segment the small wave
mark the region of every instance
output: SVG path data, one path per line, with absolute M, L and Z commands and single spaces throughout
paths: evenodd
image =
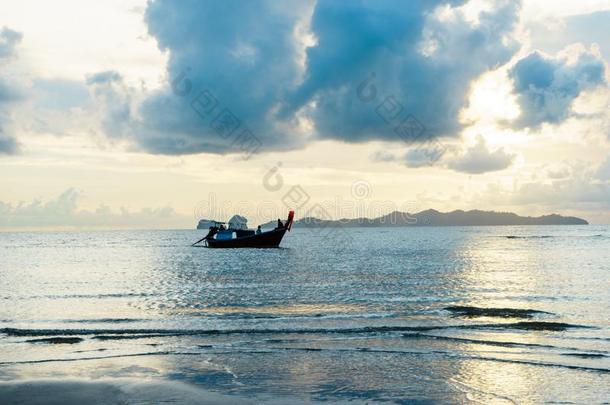
M 446 310 L 451 312 L 455 315 L 460 315 L 470 317 L 499 317 L 508 318 L 512 317 L 517 318 L 531 318 L 535 316 L 544 314 L 548 315 L 552 315 L 551 313 L 543 311 L 530 309 L 500 308 L 487 308 L 471 306 L 449 306 L 444 308 Z
M 124 298 L 140 298 L 153 297 L 153 294 L 145 293 L 109 293 L 107 294 L 71 294 L 59 295 L 55 294 L 51 295 L 43 295 L 21 296 L 16 297 L 10 296 L 4 296 L 0 297 L 0 299 L 7 300 L 13 300 L 17 299 L 22 300 L 53 299 L 53 300 L 68 299 L 101 299 Z
M 568 329 L 581 328 L 594 328 L 590 326 L 571 324 L 559 322 L 528 321 L 520 321 L 522 322 L 508 323 L 504 324 L 500 323 L 496 324 L 488 324 L 472 325 L 466 326 L 466 328 L 481 329 L 491 328 L 492 329 L 511 329 L 526 330 L 549 331 L 564 331 Z
M 606 341 L 610 342 L 610 338 L 605 337 L 591 336 L 578 336 L 574 337 L 571 337 L 571 339 L 586 340 L 597 340 Z
M 392 318 L 400 316 L 400 314 L 395 312 L 377 313 L 338 314 L 319 313 L 305 314 L 271 314 L 263 313 L 241 312 L 234 312 L 230 313 L 208 313 L 198 314 L 195 316 L 206 318 L 239 319 L 239 320 L 250 319 L 288 320 L 307 319 L 361 319 Z
M 73 358 L 54 358 L 48 359 L 32 360 L 12 361 L 0 362 L 0 365 L 32 364 L 37 364 L 53 362 L 72 362 L 76 361 L 97 360 L 114 358 L 118 358 L 137 357 L 142 356 L 161 355 L 180 354 L 193 355 L 197 355 L 200 353 L 174 353 L 166 351 L 160 351 L 156 352 L 149 352 L 126 354 L 115 355 L 101 356 L 81 357 Z
M 68 323 L 127 323 L 140 322 L 145 320 L 143 319 L 127 318 L 102 318 L 98 319 L 71 319 L 63 320 L 63 322 Z
M 207 329 L 203 330 L 191 329 L 30 329 L 4 328 L 0 329 L 0 333 L 12 336 L 53 336 L 57 335 L 78 336 L 94 336 L 94 338 L 107 339 L 124 339 L 144 337 L 215 335 L 246 334 L 315 334 L 338 333 L 367 333 L 382 332 L 405 331 L 425 331 L 443 328 L 443 326 L 379 326 L 377 327 L 345 328 L 332 329 L 334 328 L 276 329 Z
M 583 358 L 603 358 L 608 357 L 608 355 L 600 353 L 562 353 L 562 355 Z
M 272 354 L 281 351 L 312 351 L 335 352 L 358 352 L 392 354 L 423 356 L 433 355 L 434 356 L 447 356 L 454 359 L 459 358 L 473 360 L 529 365 L 533 366 L 546 367 L 561 368 L 601 373 L 610 373 L 610 369 L 605 368 L 591 367 L 582 365 L 566 364 L 543 361 L 491 357 L 480 355 L 461 354 L 449 351 L 436 350 L 432 352 L 394 349 L 385 349 L 370 347 L 348 348 L 321 348 L 299 347 L 274 347 L 276 348 L 245 350 L 217 351 L 214 354 L 227 353 Z
M 77 337 L 53 337 L 49 338 L 31 339 L 25 341 L 28 343 L 36 343 L 57 344 L 75 344 L 84 341 L 84 339 Z
M 530 343 L 526 343 L 512 342 L 465 338 L 446 336 L 432 335 L 421 333 L 406 333 L 402 335 L 404 338 L 421 339 L 429 339 L 451 341 L 453 342 L 464 343 L 480 344 L 505 347 L 515 347 L 550 348 L 559 348 L 553 345 L 549 345 Z
M 610 369 L 558 363 L 489 357 L 477 355 L 458 354 L 453 352 L 439 351 L 427 352 L 408 350 L 384 349 L 370 347 L 348 348 L 322 348 L 300 347 L 279 347 L 264 349 L 244 350 L 214 351 L 215 354 L 229 353 L 233 355 L 237 353 L 262 354 L 272 354 L 278 351 L 339 352 L 356 352 L 379 353 L 425 356 L 431 355 L 436 356 L 440 355 L 455 358 L 528 365 L 547 367 L 554 367 L 602 373 L 610 373 Z M 76 358 L 59 358 L 32 360 L 0 362 L 0 365 L 31 364 L 47 363 L 52 362 L 70 362 L 92 360 L 146 356 L 198 356 L 205 353 L 199 352 L 184 352 L 162 351 L 157 351 L 153 352 L 146 352 L 115 355 L 82 357 Z
M 74 353 L 84 353 L 99 352 L 103 352 L 109 350 L 106 348 L 97 348 L 99 349 L 81 350 L 74 351 Z
M 610 369 L 604 368 L 590 367 L 578 365 L 564 364 L 547 362 L 539 361 L 533 361 L 510 359 L 502 359 L 498 358 L 474 356 L 471 358 L 486 361 L 491 361 L 507 363 L 529 365 L 545 367 L 553 367 L 592 372 L 605 373 L 610 373 Z
M 607 238 L 609 235 L 599 234 L 595 234 L 591 235 L 509 235 L 501 236 L 502 238 L 511 239 L 537 239 L 560 238 Z
M 505 238 L 508 239 L 546 239 L 553 238 L 556 236 L 550 235 L 531 235 L 527 236 L 513 235 L 506 235 Z
M 504 236 L 504 238 L 509 239 L 542 239 L 553 238 L 556 236 L 548 235 L 536 235 L 526 236 L 510 235 L 506 235 L 508 236 Z
M 43 320 L 37 319 L 31 319 L 26 321 L 14 319 L 10 320 L 0 320 L 0 323 L 13 323 L 18 322 L 23 323 L 27 322 L 29 324 L 43 323 L 47 324 L 52 322 L 57 323 L 76 324 L 93 323 L 114 324 L 133 323 L 150 321 L 151 319 L 123 318 L 101 318 L 97 319 L 47 319 Z
M 180 336 L 184 334 L 160 333 L 149 333 L 147 334 L 140 334 L 128 335 L 122 334 L 96 335 L 92 337 L 93 339 L 105 341 L 103 340 L 126 340 L 141 339 L 161 337 L 172 336 Z
M 570 347 L 557 346 L 545 344 L 533 343 L 511 342 L 491 340 L 465 338 L 449 336 L 432 335 L 423 333 L 407 333 L 403 334 L 403 338 L 442 340 L 463 343 L 488 345 L 492 346 L 509 347 L 532 348 L 541 348 L 559 350 L 570 350 L 578 353 L 563 353 L 561 354 L 582 357 L 607 357 L 606 351 L 604 352 L 593 350 L 588 353 L 579 353 L 577 352 L 583 349 Z
M 117 338 L 121 339 L 123 336 L 146 337 L 177 336 L 253 334 L 352 334 L 398 332 L 422 332 L 446 329 L 508 329 L 550 331 L 562 331 L 573 328 L 594 328 L 590 326 L 579 325 L 557 322 L 524 321 L 511 323 L 474 324 L 450 325 L 412 326 L 374 326 L 351 328 L 315 328 L 293 329 L 212 329 L 201 330 L 193 329 L 30 329 L 4 328 L 0 329 L 0 333 L 10 336 L 91 336 L 108 339 Z

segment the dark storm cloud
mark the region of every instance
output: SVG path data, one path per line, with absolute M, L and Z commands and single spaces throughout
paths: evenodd
M 318 41 L 318 45 L 307 49 L 308 69 L 304 83 L 288 96 L 289 112 L 304 107 L 315 121 L 319 137 L 356 141 L 376 139 L 397 140 L 393 128 L 376 114 L 376 105 L 386 97 L 395 97 L 403 114 L 410 114 L 423 124 L 425 131 L 420 137 L 454 136 L 461 128 L 458 118 L 459 110 L 466 105 L 470 83 L 482 73 L 509 60 L 518 46 L 512 41 L 502 42 L 503 37 L 511 32 L 516 21 L 519 7 L 518 2 L 496 2 L 496 9 L 479 15 L 479 24 L 473 26 L 460 12 L 454 11 L 450 18 L 440 21 L 430 14 L 443 2 L 365 1 L 359 2 L 318 1 L 310 26 Z M 375 74 L 374 85 L 378 92 L 377 100 L 367 103 L 353 98 L 359 84 L 371 73 Z M 307 103 L 315 102 L 315 107 L 308 108 Z
M 476 23 L 468 20 L 458 7 L 465 1 L 369 1 L 341 2 L 322 0 L 316 2 L 238 1 L 180 1 L 156 0 L 149 2 L 145 16 L 149 31 L 169 57 L 167 69 L 169 85 L 147 97 L 134 111 L 124 107 L 122 117 L 129 125 L 121 130 L 144 149 L 154 153 L 179 154 L 203 152 L 228 153 L 237 149 L 228 135 L 214 130 L 211 122 L 226 109 L 239 127 L 234 132 L 247 128 L 261 141 L 261 150 L 296 148 L 313 139 L 335 139 L 356 143 L 375 139 L 414 142 L 441 136 L 456 136 L 462 127 L 458 118 L 459 111 L 466 105 L 470 84 L 481 74 L 507 62 L 519 46 L 510 36 L 518 17 L 519 2 L 498 0 L 491 10 L 481 12 Z M 130 98 L 116 89 L 116 77 L 108 73 L 89 80 L 90 84 L 108 92 L 119 91 L 121 99 Z M 398 136 L 395 127 L 409 115 L 422 124 L 423 131 L 404 131 Z M 217 105 L 213 111 L 194 111 L 202 96 L 206 106 Z M 374 76 L 366 85 L 365 93 L 374 88 L 374 97 L 362 96 L 362 82 Z M 302 39 L 306 36 L 313 38 L 313 45 L 306 47 Z M 445 17 L 438 17 L 439 7 L 443 7 Z M 393 104 L 388 111 L 388 98 Z
M 289 147 L 300 143 L 295 134 L 282 128 L 274 112 L 287 89 L 293 87 L 299 79 L 299 48 L 295 38 L 295 27 L 307 10 L 307 2 L 247 1 L 187 1 L 177 2 L 161 0 L 149 3 L 146 13 L 146 20 L 150 34 L 156 38 L 161 49 L 169 51 L 168 75 L 171 80 L 185 79 L 175 84 L 175 93 L 168 89 L 158 92 L 144 101 L 140 108 L 144 127 L 138 130 L 136 136 L 141 145 L 151 152 L 177 154 L 206 151 L 223 153 L 233 150 L 232 140 L 214 130 L 210 123 L 225 110 L 241 124 L 237 131 L 247 128 L 261 140 L 266 148 Z M 206 90 L 217 107 L 208 115 L 202 111 L 194 111 L 190 104 L 195 100 L 195 108 L 202 101 L 201 94 Z
M 575 114 L 572 109 L 573 102 L 583 91 L 607 84 L 604 77 L 605 66 L 603 61 L 597 56 L 587 52 L 582 52 L 572 64 L 565 58 L 553 58 L 545 56 L 537 51 L 520 60 L 512 69 L 509 74 L 513 81 L 514 88 L 521 111 L 520 117 L 511 125 L 515 128 L 537 128 L 544 123 L 558 124 Z

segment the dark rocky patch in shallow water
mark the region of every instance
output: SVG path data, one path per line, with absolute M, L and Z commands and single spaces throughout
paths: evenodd
M 36 343 L 57 344 L 74 344 L 82 342 L 84 339 L 77 337 L 51 337 L 49 338 L 31 339 L 26 341 L 26 342 L 31 343 Z
M 488 308 L 469 306 L 450 306 L 443 308 L 446 310 L 452 312 L 455 316 L 478 317 L 482 317 L 484 316 L 489 317 L 520 318 L 531 318 L 537 315 L 546 314 L 552 314 L 548 312 L 530 309 L 500 308 Z

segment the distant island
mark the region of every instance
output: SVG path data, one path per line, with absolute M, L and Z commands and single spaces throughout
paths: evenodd
M 208 229 L 213 226 L 214 226 L 215 222 L 214 220 L 202 219 L 198 221 L 197 228 L 198 229 Z
M 295 222 L 295 226 L 309 227 L 332 226 L 354 227 L 415 226 L 499 226 L 522 225 L 589 225 L 586 220 L 575 217 L 567 217 L 556 214 L 547 215 L 536 217 L 528 217 L 520 216 L 514 213 L 476 210 L 465 211 L 457 210 L 445 213 L 432 209 L 413 214 L 396 211 L 386 215 L 371 219 L 363 218 L 332 220 L 323 220 L 311 217 L 307 217 Z
M 576 217 L 553 214 L 536 217 L 520 216 L 514 213 L 476 210 L 465 211 L 459 210 L 444 213 L 433 209 L 429 209 L 415 214 L 396 211 L 386 215 L 375 218 L 364 218 L 329 220 L 325 220 L 312 217 L 306 217 L 296 221 L 293 226 L 310 228 L 331 226 L 340 227 L 384 227 L 395 226 L 399 227 L 412 226 L 499 226 L 522 225 L 589 225 L 586 220 Z M 214 221 L 208 220 L 200 220 L 197 229 L 208 229 Z M 262 227 L 274 227 L 278 222 L 271 221 L 262 225 Z

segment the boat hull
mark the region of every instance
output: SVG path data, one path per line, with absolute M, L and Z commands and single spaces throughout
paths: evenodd
M 221 240 L 213 239 L 207 239 L 207 246 L 210 248 L 278 248 L 283 237 L 286 232 L 286 228 L 281 229 L 277 229 L 259 234 L 233 239 Z

